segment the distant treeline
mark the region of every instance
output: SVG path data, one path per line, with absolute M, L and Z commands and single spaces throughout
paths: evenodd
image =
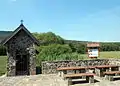
M 6 55 L 6 48 L 4 46 L 0 45 L 0 55 L 3 55 L 1 56 Z
M 100 43 L 101 47 L 100 46 L 101 51 L 120 51 L 120 42 L 108 42 L 106 43 Z
M 38 46 L 38 48 L 39 52 L 43 52 L 40 54 L 44 54 L 42 53 L 47 51 L 48 52 L 47 50 L 51 49 L 54 51 L 52 53 L 51 50 L 50 51 L 51 53 L 49 54 L 55 53 L 57 54 L 55 55 L 59 55 L 59 54 L 68 52 L 69 53 L 78 53 L 82 54 L 86 53 L 86 43 L 87 45 L 88 41 L 80 41 L 70 40 L 66 40 L 59 36 L 51 32 L 46 32 L 48 33 L 33 33 L 34 36 L 40 41 L 41 45 L 42 46 Z M 103 51 L 120 51 L 120 42 L 101 42 L 100 45 L 100 50 Z M 6 55 L 6 50 L 4 46 L 0 45 L 0 55 Z M 59 50 L 58 52 L 60 53 L 56 53 L 56 51 Z M 51 48 L 53 47 L 54 49 Z

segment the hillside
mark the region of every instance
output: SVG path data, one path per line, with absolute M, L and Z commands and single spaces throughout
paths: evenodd
M 11 34 L 13 32 L 11 31 L 0 31 L 0 42 L 5 38 Z M 69 43 L 76 43 L 74 44 L 78 43 L 82 43 L 85 44 L 89 42 L 93 42 L 91 41 L 84 41 L 72 40 L 64 40 L 64 42 L 68 44 Z M 120 46 L 120 42 L 99 42 L 102 44 L 119 44 Z M 47 34 L 46 32 L 45 34 Z
M 13 32 L 11 31 L 0 31 L 0 42 L 5 38 L 11 34 Z

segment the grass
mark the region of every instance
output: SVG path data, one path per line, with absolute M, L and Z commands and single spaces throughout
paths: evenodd
M 119 58 L 120 60 L 120 51 L 113 51 L 109 52 L 100 52 L 100 57 L 97 57 L 102 59 L 107 58 Z M 6 73 L 6 69 L 7 57 L 5 56 L 0 56 L 0 75 L 2 75 Z M 77 59 L 81 59 L 81 57 L 84 59 L 91 59 L 89 58 L 88 58 L 87 54 L 80 54 L 79 58 Z
M 97 58 L 102 59 L 113 58 L 120 59 L 120 51 L 111 51 L 107 52 L 100 52 L 100 56 Z M 80 56 L 85 59 L 91 59 L 89 58 L 88 58 L 87 54 L 81 54 Z
M 2 75 L 6 73 L 6 69 L 7 57 L 5 56 L 0 56 L 0 75 Z
M 120 51 L 111 51 L 109 52 L 101 52 L 100 54 L 100 58 L 116 58 L 120 59 Z

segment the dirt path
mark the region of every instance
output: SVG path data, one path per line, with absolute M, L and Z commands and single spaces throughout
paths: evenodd
M 9 77 L 0 77 L 0 86 L 68 86 L 67 83 L 67 81 L 65 81 L 61 78 L 56 75 L 52 74 L 50 75 L 41 75 L 27 76 L 23 76 Z M 100 81 L 101 82 L 99 82 L 92 84 L 87 83 L 85 84 L 76 84 L 70 86 L 120 86 L 120 80 L 112 81 L 112 82 L 105 80 L 100 79 L 96 77 L 94 77 Z
M 12 77 L 8 77 L 0 78 L 0 86 L 67 86 L 67 82 L 65 81 L 61 78 L 57 76 L 52 74 L 53 75 L 41 75 L 27 76 L 22 76 Z

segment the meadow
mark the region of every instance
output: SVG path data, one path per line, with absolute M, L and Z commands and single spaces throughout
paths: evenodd
M 120 51 L 111 51 L 107 52 L 100 52 L 100 57 L 97 58 L 101 59 L 114 58 L 120 59 Z M 6 70 L 7 58 L 6 56 L 0 56 L 0 75 L 2 75 L 6 73 Z M 80 54 L 80 58 L 81 57 L 84 59 L 91 59 L 87 57 L 87 54 Z M 78 59 L 80 59 L 79 57 Z
M 0 75 L 1 75 L 5 74 L 6 70 L 7 58 L 6 56 L 0 56 Z
M 120 59 L 120 51 L 110 51 L 108 52 L 100 52 L 100 56 L 97 58 L 101 59 L 114 58 L 118 59 L 116 58 Z M 79 55 L 83 57 L 83 59 L 89 59 L 87 55 L 88 54 L 81 54 Z

